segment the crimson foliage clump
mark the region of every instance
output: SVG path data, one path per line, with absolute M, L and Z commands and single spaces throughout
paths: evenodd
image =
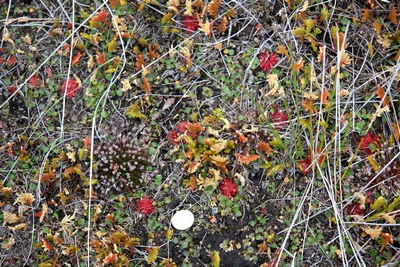
M 148 183 L 155 176 L 156 172 L 152 167 L 149 159 L 148 150 L 148 146 L 140 143 L 132 133 L 129 133 L 116 136 L 111 136 L 106 140 L 102 142 L 95 147 L 94 154 L 95 163 L 94 176 L 98 182 L 95 186 L 98 193 L 106 194 L 111 191 L 119 193 L 126 192 L 132 192 L 132 190 Z

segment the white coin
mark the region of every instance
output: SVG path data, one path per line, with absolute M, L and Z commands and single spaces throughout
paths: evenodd
M 194 216 L 192 212 L 188 210 L 181 210 L 177 212 L 176 212 L 171 219 L 171 222 L 174 228 L 178 230 L 186 230 L 192 226 L 194 222 Z

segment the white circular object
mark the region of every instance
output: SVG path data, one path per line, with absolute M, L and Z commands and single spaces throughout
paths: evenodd
M 180 210 L 173 215 L 171 219 L 171 222 L 174 228 L 178 230 L 186 230 L 192 226 L 194 222 L 194 216 L 192 212 L 188 210 Z

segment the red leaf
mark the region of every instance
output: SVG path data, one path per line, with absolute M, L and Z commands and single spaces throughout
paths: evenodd
M 196 15 L 192 15 L 194 16 L 184 16 L 183 21 L 183 26 L 188 33 L 196 31 L 199 27 L 199 22 Z
M 234 197 L 237 193 L 238 191 L 236 183 L 231 179 L 225 179 L 220 183 L 220 187 L 221 193 L 230 198 Z
M 63 94 L 67 94 L 66 95 L 66 96 L 71 98 L 77 94 L 79 90 L 79 86 L 77 82 L 73 79 L 69 79 L 64 81 L 63 82 L 61 86 L 61 90 Z M 66 90 L 66 93 L 65 92 Z
M 72 58 L 71 63 L 73 65 L 74 65 L 79 62 L 79 61 L 81 57 L 81 53 L 79 52 Z
M 288 117 L 285 112 L 278 110 L 278 109 L 276 106 L 274 109 L 274 112 L 270 114 L 269 118 L 274 125 L 273 125 L 276 130 L 281 130 L 287 126 L 288 122 Z
M 379 146 L 381 142 L 379 136 L 372 133 L 373 132 L 368 132 L 361 140 L 359 144 L 360 149 L 362 153 L 369 155 L 372 154 L 371 148 Z
M 258 56 L 260 64 L 259 65 L 261 69 L 265 72 L 267 72 L 270 70 L 278 63 L 279 59 L 278 55 L 273 53 L 264 52 L 264 53 L 259 54 Z
M 39 84 L 40 78 L 39 78 L 36 76 L 32 76 L 29 80 L 28 82 L 32 85 L 34 86 L 38 86 Z
M 146 215 L 150 215 L 155 210 L 155 206 L 153 204 L 153 200 L 148 196 L 147 196 L 142 199 L 137 201 L 138 208 L 136 210 Z

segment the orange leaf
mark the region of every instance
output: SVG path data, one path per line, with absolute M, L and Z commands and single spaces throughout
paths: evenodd
M 150 93 L 151 88 L 150 84 L 147 78 L 144 78 L 143 80 L 143 84 L 139 87 L 143 89 L 145 93 L 145 97 L 146 101 L 149 101 L 148 97 L 149 91 Z
M 192 4 L 197 10 L 197 12 L 199 12 L 201 8 L 204 3 L 205 2 L 200 1 L 202 0 L 197 0 Z
M 6 65 L 9 66 L 13 65 L 17 63 L 17 61 L 14 55 L 13 55 L 10 57 L 11 58 L 6 61 Z
M 96 51 L 97 57 L 96 56 L 96 61 L 99 65 L 103 65 L 106 61 L 106 54 L 104 53 L 102 54 L 98 51 Z
M 380 35 L 381 30 L 382 26 L 382 25 L 377 18 L 373 23 L 373 26 L 378 36 L 379 35 Z
M 119 0 L 109 0 L 109 6 L 115 9 L 117 6 Z
M 302 67 L 304 66 L 304 62 L 303 58 L 300 58 L 297 62 L 293 64 L 292 69 L 298 72 L 299 72 Z
M 398 124 L 397 124 L 393 122 L 392 124 L 391 122 L 392 129 L 394 133 L 394 135 L 396 142 L 399 142 L 400 138 L 400 123 Z
M 280 45 L 279 44 L 278 49 L 276 52 L 277 54 L 281 54 L 286 55 L 284 56 L 288 59 L 290 59 L 289 53 L 288 52 L 286 48 L 284 47 L 286 46 Z
M 189 132 L 192 137 L 195 138 L 199 135 L 201 131 L 205 130 L 202 126 L 196 123 L 189 123 L 191 122 L 187 123 L 186 128 Z
M 327 89 L 325 89 L 322 94 L 321 97 L 321 102 L 322 104 L 326 104 L 328 101 L 328 99 L 329 93 Z
M 263 151 L 267 154 L 271 154 L 271 148 L 269 144 L 265 142 L 262 141 L 258 143 L 257 150 L 262 151 Z
M 41 181 L 44 182 L 49 188 L 50 183 L 50 179 L 53 180 L 57 180 L 55 176 L 55 173 L 51 170 L 47 173 L 43 173 L 41 177 Z
M 197 186 L 197 181 L 195 177 L 193 176 L 191 176 L 190 179 L 188 179 L 183 181 L 184 185 L 190 189 L 192 191 L 194 191 Z
M 248 140 L 244 134 L 238 130 L 236 132 L 238 135 L 238 139 L 240 143 L 246 143 Z
M 380 85 L 376 85 L 378 86 L 378 90 L 375 92 L 374 93 L 378 98 L 382 100 L 384 106 L 390 106 L 390 98 L 387 96 L 385 96 L 385 92 L 381 86 Z
M 146 66 L 144 59 L 144 58 L 143 54 L 139 54 L 136 58 L 136 63 L 135 68 L 137 71 L 141 70 L 142 66 Z
M 46 251 L 51 250 L 55 250 L 53 249 L 55 248 L 50 245 L 49 244 L 44 238 L 40 239 L 42 240 L 44 249 Z
M 12 148 L 14 144 L 14 142 L 10 142 L 12 143 L 8 143 L 8 150 L 7 154 L 11 156 L 14 156 L 13 152 L 13 148 Z
M 71 64 L 74 65 L 78 62 L 79 62 L 79 61 L 81 57 L 81 53 L 79 51 L 72 59 Z
M 239 163 L 249 163 L 256 160 L 261 156 L 257 155 L 250 155 L 247 149 L 245 149 L 243 154 L 236 153 L 235 155 Z
M 227 29 L 226 24 L 227 24 L 227 20 L 226 16 L 223 16 L 221 22 L 220 26 L 218 27 L 217 31 L 222 32 L 226 30 Z
M 115 265 L 116 263 L 117 258 L 118 254 L 114 253 L 115 254 L 110 253 L 107 257 L 106 256 L 103 263 L 106 264 L 110 264 Z
M 215 18 L 217 18 L 218 14 L 218 10 L 222 1 L 223 0 L 214 0 L 209 4 L 207 5 L 208 13 Z
M 5 60 L 5 58 L 1 57 L 0 60 L 0 64 L 2 64 Z
M 390 20 L 392 24 L 397 25 L 397 11 L 396 7 L 392 7 L 392 8 L 389 13 L 387 17 L 386 18 Z
M 149 44 L 148 46 L 149 56 L 150 60 L 154 60 L 154 59 L 158 58 L 159 55 L 153 50 L 153 45 Z M 154 46 L 155 48 L 155 45 Z
M 388 245 L 389 243 L 393 244 L 393 238 L 392 234 L 382 232 L 380 235 L 382 239 L 382 243 L 385 245 Z
M 361 22 L 363 23 L 367 21 L 369 19 L 370 15 L 370 10 L 368 9 L 364 9 L 363 7 L 362 11 L 362 15 Z
M 89 137 L 85 137 L 87 138 L 83 139 L 84 144 L 84 148 L 88 151 L 90 150 L 90 141 L 91 141 Z
M 47 209 L 48 209 L 46 204 L 43 204 L 42 209 L 42 210 L 34 215 L 35 217 L 39 217 L 39 222 L 42 222 L 45 215 L 47 211 Z
M 390 59 L 394 60 L 396 63 L 400 57 L 400 49 L 399 49 L 395 56 Z
M 107 20 L 108 15 L 107 11 L 106 13 L 103 7 L 99 13 L 98 12 L 96 16 L 92 18 L 92 21 L 97 22 L 102 22 L 109 26 L 110 26 L 110 24 Z
M 47 67 L 46 70 L 47 74 L 49 77 L 53 77 L 53 75 L 51 71 L 51 68 Z
M 317 59 L 320 63 L 321 62 L 324 60 L 325 56 L 325 52 L 326 46 L 324 45 L 325 46 L 320 46 L 319 49 L 319 53 Z
M 302 101 L 302 105 L 305 109 L 307 111 L 311 111 L 312 114 L 317 113 L 317 111 L 315 107 L 313 105 L 313 100 L 311 98 L 308 100 L 306 99 Z

